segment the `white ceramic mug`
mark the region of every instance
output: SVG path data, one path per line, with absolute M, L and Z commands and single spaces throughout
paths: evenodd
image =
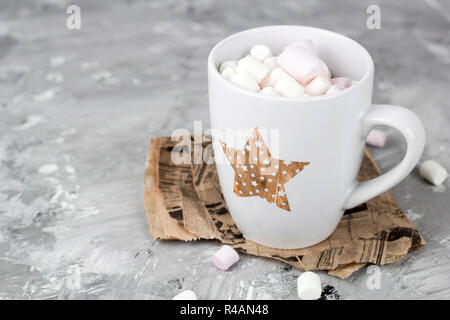
M 357 42 L 340 34 L 317 28 L 298 26 L 270 26 L 247 30 L 231 35 L 216 45 L 210 53 L 208 60 L 208 77 L 211 126 L 213 130 L 213 146 L 216 157 L 224 153 L 216 134 L 231 129 L 247 129 L 262 128 L 266 130 L 278 130 L 279 135 L 278 158 L 291 161 L 305 161 L 310 162 L 303 170 L 284 185 L 290 208 L 289 212 L 258 196 L 241 197 L 235 194 L 235 171 L 230 163 L 216 161 L 219 178 L 225 199 L 235 223 L 247 239 L 266 246 L 287 249 L 307 247 L 326 239 L 335 229 L 345 210 L 356 206 L 390 189 L 407 176 L 417 163 L 423 151 L 425 138 L 424 128 L 418 117 L 408 109 L 397 106 L 372 104 L 374 64 L 370 54 Z M 353 86 L 331 96 L 322 96 L 305 99 L 264 96 L 242 90 L 226 80 L 218 73 L 218 66 L 224 61 L 244 57 L 253 45 L 266 44 L 277 54 L 287 45 L 301 39 L 312 39 L 321 58 L 326 62 L 334 76 L 345 76 L 358 81 Z M 356 178 L 362 161 L 366 136 L 375 125 L 384 125 L 397 129 L 405 138 L 408 149 L 404 158 L 397 166 L 381 176 L 366 182 L 357 182 Z M 242 149 L 246 140 L 223 141 L 231 148 Z M 273 146 L 270 141 L 265 141 L 270 151 Z

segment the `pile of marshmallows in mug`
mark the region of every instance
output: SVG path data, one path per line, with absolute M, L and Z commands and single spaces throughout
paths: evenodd
M 300 98 L 311 96 L 330 95 L 341 91 L 351 86 L 353 81 L 346 77 L 331 78 L 331 74 L 327 66 L 318 56 L 311 40 L 303 40 L 287 46 L 278 57 L 273 57 L 271 51 L 266 45 L 254 45 L 249 54 L 238 61 L 232 60 L 223 62 L 218 69 L 223 77 L 242 89 L 268 96 L 276 96 Z M 322 291 L 320 276 L 313 272 L 305 272 L 297 278 L 298 295 L 301 299 L 310 300 L 320 299 Z M 447 170 L 434 160 L 426 160 L 421 165 L 419 171 L 420 176 L 432 184 L 441 185 L 448 177 Z M 224 244 L 214 255 L 212 260 L 217 269 L 226 270 L 239 260 L 239 254 L 231 247 Z M 365 141 L 369 145 L 380 148 L 384 147 L 387 139 L 387 134 L 379 130 L 372 130 Z M 172 299 L 177 300 L 196 300 L 197 296 L 192 290 L 185 290 Z
M 229 60 L 222 63 L 219 67 L 220 74 L 226 79 L 235 85 L 247 91 L 258 93 L 265 96 L 278 96 L 295 98 L 335 94 L 351 86 L 353 81 L 349 78 L 343 77 L 331 78 L 331 72 L 323 60 L 318 56 L 312 40 L 306 39 L 286 46 L 278 57 L 273 56 L 270 48 L 264 45 L 256 45 L 252 47 L 249 54 L 239 60 Z

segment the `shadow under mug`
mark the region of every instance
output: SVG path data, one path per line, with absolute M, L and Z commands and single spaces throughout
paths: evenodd
M 321 29 L 301 26 L 269 26 L 247 30 L 234 34 L 221 41 L 211 50 L 208 60 L 208 80 L 210 115 L 213 139 L 213 145 L 218 174 L 224 197 L 235 223 L 246 238 L 262 245 L 277 248 L 288 249 L 308 247 L 326 239 L 334 231 L 345 210 L 356 206 L 388 190 L 405 178 L 418 162 L 424 148 L 425 134 L 423 126 L 418 117 L 408 109 L 397 106 L 372 104 L 374 65 L 370 54 L 357 42 L 340 34 Z M 353 86 L 333 95 L 304 98 L 269 97 L 242 90 L 225 79 L 218 72 L 219 65 L 226 60 L 239 59 L 247 54 L 253 45 L 266 44 L 278 55 L 285 46 L 301 39 L 312 39 L 319 55 L 329 67 L 334 77 L 345 76 L 358 81 Z M 277 132 L 277 145 L 266 137 L 263 141 L 274 158 L 273 149 L 277 149 L 276 157 L 288 163 L 309 162 L 305 167 L 286 182 L 278 172 L 270 184 L 270 192 L 263 191 L 269 186 L 269 177 L 260 178 L 261 172 L 243 171 L 225 157 L 223 143 L 231 150 L 242 152 L 250 136 L 228 139 L 224 132 L 247 130 L 250 134 L 256 130 L 260 132 Z M 361 164 L 366 136 L 375 125 L 385 125 L 398 130 L 406 140 L 407 150 L 403 160 L 395 167 L 381 176 L 366 182 L 357 182 L 356 178 Z M 238 192 L 238 174 L 252 175 L 263 180 L 253 182 L 252 177 L 246 176 L 244 180 L 256 185 L 251 193 L 244 196 Z M 281 189 L 289 204 L 289 210 L 285 210 L 281 205 L 271 201 L 270 196 L 278 196 Z

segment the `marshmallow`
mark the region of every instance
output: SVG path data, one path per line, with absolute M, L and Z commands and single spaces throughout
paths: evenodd
M 255 78 L 258 83 L 259 83 L 266 77 L 269 72 L 269 68 L 261 62 L 257 60 L 253 57 L 249 55 L 247 55 L 247 56 L 239 60 L 238 63 L 237 72 L 244 71 L 248 72 L 251 75 Z
M 325 94 L 327 91 L 331 86 L 331 84 L 327 77 L 317 76 L 306 86 L 306 92 L 311 95 L 314 96 Z
M 370 131 L 370 132 L 366 138 L 366 144 L 374 147 L 383 148 L 385 145 L 387 138 L 387 134 L 383 131 L 382 131 L 374 129 Z
M 263 63 L 268 67 L 270 71 L 271 71 L 278 67 L 278 64 L 276 62 L 277 57 L 269 57 L 265 59 Z
M 310 96 L 331 95 L 347 88 L 357 82 L 345 77 L 338 77 L 331 79 L 331 73 L 326 64 L 318 56 L 312 40 L 308 39 L 302 39 L 285 47 L 282 53 L 277 57 L 273 57 L 270 48 L 264 45 L 256 45 L 251 48 L 250 53 L 240 60 L 229 60 L 222 63 L 219 68 L 219 71 L 224 78 L 245 90 L 253 92 L 261 92 L 261 95 L 267 96 L 304 97 Z M 268 86 L 270 89 L 260 91 Z
M 326 95 L 331 95 L 339 92 L 343 90 L 341 89 L 336 85 L 332 85 L 326 92 Z
M 236 71 L 237 67 L 237 61 L 235 60 L 229 60 L 222 63 L 219 68 L 219 73 L 222 73 L 226 68 L 230 68 L 234 71 Z
M 300 299 L 305 300 L 316 300 L 320 298 L 322 292 L 320 276 L 313 272 L 309 272 L 305 272 L 298 277 L 297 282 L 298 295 Z
M 275 88 L 275 89 L 281 96 L 288 97 L 298 97 L 302 96 L 305 90 L 297 81 L 291 77 L 283 77 L 276 83 Z
M 257 92 L 261 90 L 256 80 L 248 73 L 244 71 L 239 71 L 230 77 L 229 81 L 232 83 L 245 90 L 253 92 Z
M 272 54 L 271 50 L 267 46 L 261 45 L 257 45 L 253 46 L 250 52 L 250 55 L 256 59 L 262 62 L 267 58 L 272 56 Z
M 226 270 L 235 263 L 239 260 L 239 256 L 237 252 L 231 247 L 228 245 L 223 245 L 214 255 L 212 259 L 215 266 L 220 269 L 222 270 Z
M 230 78 L 237 72 L 231 68 L 228 67 L 224 69 L 221 73 L 221 74 L 225 79 L 230 80 Z
M 279 96 L 278 92 L 272 87 L 267 87 L 263 88 L 260 92 L 261 95 L 268 96 Z
M 447 179 L 448 175 L 446 169 L 442 167 L 439 163 L 433 160 L 425 160 L 421 165 L 419 171 L 420 176 L 429 182 L 435 185 L 440 185 Z
M 305 85 L 309 83 L 314 78 L 318 76 L 327 77 L 329 76 L 329 70 L 325 63 L 318 57 L 307 50 L 300 46 L 291 46 L 284 49 L 284 51 L 278 56 L 277 61 L 278 65 L 288 73 L 296 80 Z
M 288 48 L 292 46 L 299 46 L 303 48 L 313 55 L 317 55 L 317 53 L 314 45 L 312 40 L 310 39 L 304 39 L 294 43 L 293 43 L 287 46 L 286 48 Z
M 193 291 L 190 290 L 186 290 L 176 295 L 172 300 L 196 300 L 198 299 L 196 295 Z
M 263 88 L 268 86 L 271 87 L 275 87 L 276 83 L 283 77 L 288 77 L 293 78 L 282 69 L 278 67 L 277 67 L 269 73 L 267 77 L 261 82 L 261 87 Z
M 337 85 L 341 90 L 345 89 L 351 86 L 352 84 L 352 80 L 348 78 L 344 77 L 335 77 L 337 78 L 333 78 L 329 81 L 334 85 Z

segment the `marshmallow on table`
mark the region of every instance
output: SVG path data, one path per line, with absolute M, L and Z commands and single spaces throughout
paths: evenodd
M 366 138 L 366 144 L 374 147 L 383 148 L 385 145 L 387 138 L 387 136 L 386 132 L 375 129 L 372 129 Z
M 331 84 L 327 77 L 320 76 L 316 76 L 306 87 L 306 92 L 311 95 L 314 96 L 325 94 L 327 91 L 331 86 Z
M 275 87 L 276 83 L 283 77 L 288 77 L 292 78 L 291 76 L 282 69 L 278 67 L 274 69 L 263 79 L 264 80 L 260 83 L 262 88 L 267 87 Z
M 239 256 L 237 252 L 231 247 L 228 245 L 223 245 L 214 255 L 212 259 L 215 266 L 220 269 L 222 270 L 226 270 L 235 263 L 239 260 Z
M 337 78 L 333 78 L 329 81 L 334 85 L 337 85 L 341 90 L 345 89 L 351 86 L 352 84 L 352 80 L 348 78 L 344 77 L 335 77 Z
M 276 84 L 274 88 L 281 96 L 288 97 L 298 97 L 302 96 L 305 91 L 305 90 L 296 80 L 291 77 L 282 77 Z
M 269 57 L 265 59 L 264 59 L 263 63 L 268 67 L 270 71 L 271 71 L 278 67 L 278 64 L 276 62 L 277 57 Z
M 277 61 L 278 65 L 282 68 L 296 80 L 305 85 L 309 83 L 314 77 L 320 76 L 328 78 L 330 73 L 328 68 L 324 62 L 321 59 L 304 48 L 300 46 L 289 46 L 278 56 Z
M 267 87 L 263 88 L 260 92 L 261 95 L 268 96 L 279 96 L 278 92 L 272 87 Z
M 237 61 L 235 60 L 229 60 L 222 63 L 219 68 L 219 73 L 222 73 L 226 68 L 230 68 L 234 71 L 236 71 L 237 67 Z
M 257 45 L 253 46 L 250 52 L 250 55 L 256 59 L 262 62 L 267 58 L 272 56 L 272 54 L 271 50 L 267 46 L 261 45 Z
M 197 300 L 197 296 L 196 295 L 193 291 L 189 290 L 186 290 L 176 295 L 172 300 Z
M 224 69 L 221 73 L 221 74 L 225 79 L 230 80 L 230 78 L 237 72 L 231 68 L 228 67 Z
M 232 83 L 245 90 L 253 92 L 259 92 L 260 88 L 256 80 L 248 73 L 244 71 L 241 70 L 231 76 L 232 77 L 228 80 Z
M 448 175 L 446 169 L 442 167 L 439 163 L 433 160 L 425 160 L 421 165 L 419 171 L 420 176 L 429 182 L 435 185 L 440 185 L 447 179 Z
M 239 60 L 238 63 L 237 72 L 244 71 L 248 72 L 249 74 L 253 76 L 258 83 L 259 83 L 266 77 L 269 72 L 269 68 L 261 62 L 249 55 L 247 55 L 247 56 Z
M 320 276 L 313 272 L 308 271 L 299 276 L 297 282 L 298 295 L 300 299 L 305 300 L 316 300 L 320 298 L 322 292 Z

